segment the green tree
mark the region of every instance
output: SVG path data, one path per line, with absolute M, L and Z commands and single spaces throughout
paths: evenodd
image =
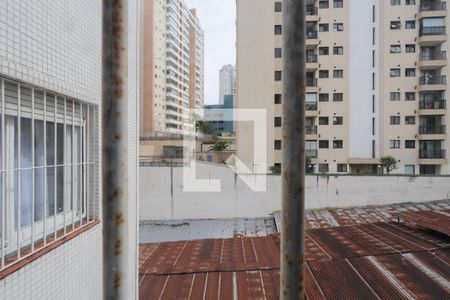
M 213 126 L 211 122 L 206 121 L 202 120 L 198 120 L 197 122 L 196 120 L 196 131 L 202 133 L 206 135 L 210 135 L 214 134 L 215 131 Z
M 386 169 L 388 175 L 391 171 L 395 169 L 397 169 L 397 160 L 392 156 L 384 156 L 380 158 L 380 162 L 384 169 Z
M 230 149 L 229 142 L 227 141 L 221 140 L 216 137 L 215 136 L 214 143 L 209 149 L 209 151 L 212 151 L 217 153 L 218 159 L 220 163 L 223 163 L 222 155 L 222 151 L 223 152 Z

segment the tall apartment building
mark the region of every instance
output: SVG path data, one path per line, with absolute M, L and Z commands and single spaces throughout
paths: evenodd
M 394 156 L 399 162 L 396 173 L 415 174 L 448 174 L 450 170 L 446 152 L 450 142 L 446 127 L 448 111 L 446 100 L 448 71 L 446 53 L 448 46 L 446 29 L 448 25 L 446 2 L 439 1 L 401 0 L 380 1 L 372 0 L 308 0 L 307 5 L 306 28 L 306 155 L 310 157 L 316 172 L 333 173 L 371 173 L 380 171 L 379 158 L 388 155 Z M 267 113 L 267 133 L 268 166 L 281 164 L 283 56 L 282 41 L 282 1 L 264 0 L 237 0 L 237 108 L 265 108 Z M 249 165 L 257 163 L 253 161 L 252 130 L 251 124 L 237 124 L 237 149 L 239 158 Z
M 220 69 L 219 74 L 219 104 L 224 104 L 224 100 L 226 95 L 235 95 L 236 93 L 236 70 L 234 66 L 232 65 L 225 65 Z
M 102 1 L 41 0 L 26 3 L 19 1 L 0 1 L 1 24 L 0 29 L 0 271 L 0 299 L 103 299 L 103 278 L 102 195 L 101 119 L 102 113 Z M 137 299 L 137 146 L 138 130 L 137 109 L 139 93 L 138 67 L 139 58 L 138 37 L 140 17 L 138 0 L 127 1 L 128 21 L 128 62 L 126 71 L 129 77 L 127 94 L 129 162 L 127 173 L 128 180 L 126 216 L 124 223 L 127 233 L 122 243 L 123 252 L 128 254 L 129 272 L 119 280 L 128 291 L 128 298 Z
M 182 133 L 189 118 L 189 109 L 203 109 L 204 93 L 204 34 L 197 17 L 195 9 L 189 9 L 183 0 L 144 0 L 144 6 L 143 77 L 144 94 L 142 99 L 140 120 L 141 126 L 140 132 L 141 136 L 147 136 L 156 133 Z

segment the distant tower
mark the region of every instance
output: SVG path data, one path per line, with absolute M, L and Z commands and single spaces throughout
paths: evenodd
M 224 65 L 220 71 L 219 96 L 219 104 L 224 104 L 224 99 L 225 95 L 235 95 L 236 93 L 236 70 L 234 66 L 232 65 Z

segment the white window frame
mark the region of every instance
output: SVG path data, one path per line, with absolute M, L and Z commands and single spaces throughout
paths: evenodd
M 96 107 L 92 105 L 7 78 L 0 77 L 1 131 L 1 152 L 0 179 L 1 188 L 0 207 L 0 222 L 1 226 L 0 237 L 0 271 L 6 267 L 5 262 L 8 258 L 16 256 L 15 262 L 34 254 L 37 243 L 40 249 L 95 220 L 96 214 L 95 193 L 89 191 L 97 185 L 96 175 L 97 120 Z M 20 221 L 24 208 L 21 204 L 21 176 L 31 171 L 31 206 L 26 214 L 30 213 L 30 219 L 25 225 Z M 21 142 L 22 136 L 21 125 L 26 119 L 31 120 L 31 149 L 26 153 L 32 157 L 28 165 L 22 165 L 21 159 L 22 149 Z M 64 180 L 70 177 L 70 182 L 65 182 L 64 187 L 63 211 L 58 213 L 58 199 L 57 168 L 64 168 Z M 58 125 L 63 125 L 64 133 L 64 160 L 61 164 L 57 161 Z M 39 147 L 41 163 L 36 162 L 36 136 L 35 127 L 38 121 L 42 121 L 43 142 Z M 44 182 L 43 189 L 39 194 L 44 207 L 36 207 L 36 178 Z M 53 124 L 53 148 L 51 153 L 47 150 L 48 143 L 47 130 L 49 124 Z M 48 188 L 49 170 L 54 170 L 53 196 L 51 200 Z M 36 208 L 42 213 L 41 219 L 36 219 Z M 27 90 L 32 96 L 23 97 L 21 92 Z M 13 95 L 6 88 L 7 83 L 9 88 L 17 88 Z M 54 205 L 52 213 L 48 211 L 50 204 Z M 53 154 L 53 164 L 47 160 Z M 71 138 L 78 135 L 78 143 Z M 70 103 L 71 111 L 67 110 L 67 103 Z M 24 248 L 32 250 L 22 254 Z M 64 107 L 61 117 L 61 101 Z M 37 101 L 38 93 L 41 98 Z M 65 205 L 69 205 L 68 211 Z

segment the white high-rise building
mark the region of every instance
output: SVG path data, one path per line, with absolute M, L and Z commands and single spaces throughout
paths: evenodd
M 156 133 L 182 133 L 189 118 L 189 109 L 203 109 L 204 95 L 204 34 L 194 8 L 190 9 L 183 0 L 144 0 L 144 13 L 143 86 L 144 94 L 141 104 L 140 135 L 147 136 Z
M 224 96 L 227 95 L 235 95 L 236 93 L 236 70 L 234 66 L 232 65 L 224 65 L 220 71 L 219 93 L 219 104 L 223 104 L 224 102 Z

